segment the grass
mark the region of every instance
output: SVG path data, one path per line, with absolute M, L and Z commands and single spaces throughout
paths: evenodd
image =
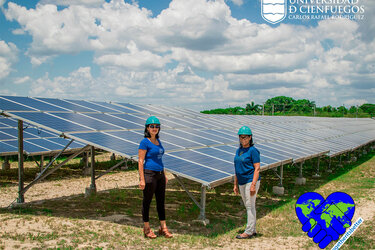
M 177 248 L 183 246 L 191 248 L 218 248 L 232 244 L 234 236 L 243 230 L 246 222 L 246 212 L 240 201 L 240 197 L 233 194 L 232 189 L 234 184 L 228 183 L 207 191 L 206 217 L 211 221 L 205 226 L 195 220 L 200 212 L 199 208 L 193 203 L 178 183 L 174 180 L 170 180 L 167 191 L 166 200 L 166 211 L 168 224 L 171 231 L 179 235 L 173 239 L 169 240 L 161 238 L 151 241 L 143 239 L 141 231 L 142 223 L 140 207 L 142 200 L 142 192 L 136 187 L 118 188 L 99 193 L 86 199 L 81 195 L 72 196 L 68 198 L 55 199 L 42 202 L 32 202 L 24 206 L 10 210 L 0 209 L 0 222 L 9 225 L 16 223 L 21 226 L 41 221 L 48 231 L 38 230 L 29 234 L 13 232 L 0 232 L 0 250 L 5 239 L 11 239 L 19 245 L 29 242 L 36 244 L 37 248 L 47 248 L 47 242 L 54 240 L 59 249 L 70 249 L 85 246 L 89 248 L 118 248 L 132 246 L 136 248 L 159 248 L 163 246 Z M 373 152 L 363 156 L 355 163 L 347 164 L 340 168 L 335 168 L 333 173 L 326 173 L 327 161 L 321 161 L 320 166 L 322 178 L 316 179 L 310 178 L 316 171 L 316 158 L 304 163 L 303 174 L 308 180 L 305 186 L 295 186 L 294 179 L 300 170 L 295 166 L 285 166 L 283 183 L 286 191 L 284 196 L 276 196 L 272 194 L 272 187 L 278 184 L 278 178 L 271 170 L 262 172 L 261 188 L 257 200 L 257 230 L 262 240 L 267 241 L 272 241 L 278 237 L 293 237 L 303 241 L 304 247 L 317 248 L 317 245 L 302 232 L 300 223 L 295 214 L 295 203 L 299 196 L 308 191 L 315 191 L 326 197 L 332 192 L 341 191 L 345 192 L 352 196 L 355 201 L 374 201 L 374 196 L 369 196 L 369 192 L 375 193 L 375 155 Z M 355 234 L 344 244 L 343 249 L 355 248 L 364 249 L 370 249 L 375 247 L 373 232 L 375 221 L 364 222 Z M 200 193 L 200 184 L 184 180 L 184 184 L 199 201 Z M 158 225 L 155 201 L 153 201 L 150 210 L 151 226 L 156 229 Z M 101 218 L 112 215 L 122 215 L 121 219 L 116 223 L 103 221 Z M 338 165 L 336 159 L 331 166 Z

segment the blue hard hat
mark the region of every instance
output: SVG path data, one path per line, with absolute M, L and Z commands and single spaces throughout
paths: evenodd
M 247 126 L 243 126 L 239 129 L 238 134 L 239 135 L 252 135 L 252 133 L 251 129 Z
M 148 126 L 146 125 L 153 124 L 159 124 L 160 126 L 160 122 L 159 119 L 155 116 L 150 116 L 146 121 L 145 125 Z

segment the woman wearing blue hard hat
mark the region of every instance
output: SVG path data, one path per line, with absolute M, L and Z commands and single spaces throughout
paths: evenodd
M 236 195 L 240 191 L 242 199 L 247 211 L 247 225 L 244 233 L 236 235 L 236 239 L 247 239 L 256 236 L 256 209 L 255 207 L 256 197 L 260 184 L 260 153 L 254 146 L 252 136 L 252 132 L 250 128 L 246 126 L 244 126 L 239 129 L 238 133 L 240 145 L 236 152 L 234 159 L 235 173 L 234 188 L 234 192 Z
M 153 239 L 157 237 L 151 229 L 149 223 L 149 210 L 153 195 L 155 194 L 156 199 L 158 216 L 160 221 L 159 235 L 168 238 L 174 237 L 167 229 L 165 218 L 165 193 L 167 181 L 164 171 L 164 166 L 162 161 L 162 157 L 164 153 L 164 149 L 159 139 L 160 126 L 160 122 L 158 118 L 153 115 L 146 120 L 144 134 L 144 139 L 140 142 L 138 164 L 140 180 L 139 186 L 141 190 L 143 190 L 142 216 L 144 223 L 144 236 Z

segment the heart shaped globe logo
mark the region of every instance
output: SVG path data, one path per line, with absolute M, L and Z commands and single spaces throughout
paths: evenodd
M 326 199 L 318 193 L 313 192 L 309 192 L 300 196 L 296 203 L 295 209 L 297 216 L 302 224 L 302 230 L 318 244 L 320 248 L 324 249 L 331 241 L 338 240 L 339 235 L 343 234 L 350 225 L 355 211 L 355 206 L 354 201 L 350 195 L 342 192 L 336 192 L 329 195 Z

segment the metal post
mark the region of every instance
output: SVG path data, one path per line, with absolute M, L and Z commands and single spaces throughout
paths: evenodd
M 280 182 L 279 186 L 282 187 L 283 187 L 283 164 L 281 164 L 280 169 Z
M 2 165 L 2 170 L 9 170 L 10 169 L 10 165 L 8 156 L 5 156 L 4 159 L 4 161 Z
M 277 195 L 284 195 L 284 190 L 283 183 L 282 179 L 283 181 L 283 162 L 280 166 L 280 174 L 281 175 L 277 174 L 277 170 L 274 170 L 276 175 L 278 176 L 280 180 L 279 185 L 275 186 L 273 186 L 273 193 Z
M 42 171 L 44 166 L 44 157 L 45 156 L 41 155 L 40 164 L 40 171 Z
M 24 187 L 24 167 L 23 144 L 23 122 L 22 120 L 18 120 L 18 167 L 19 187 L 19 196 L 17 200 L 17 203 L 24 203 L 24 195 L 22 191 L 23 191 Z
M 206 220 L 205 215 L 206 198 L 206 186 L 202 185 L 201 188 L 201 199 L 200 204 L 201 202 L 200 207 L 201 205 L 200 211 L 199 220 L 205 221 Z
M 114 153 L 113 152 L 110 158 L 111 161 L 115 161 L 116 159 L 116 157 Z
M 95 190 L 96 192 L 95 176 L 95 150 L 94 146 L 91 146 L 91 182 L 90 189 Z
M 300 164 L 299 171 L 299 177 L 296 178 L 296 185 L 305 185 L 306 181 L 306 178 L 303 178 L 303 174 L 302 169 L 304 161 L 303 163 L 303 160 Z
M 263 107 L 262 114 L 264 117 L 264 104 L 263 102 Z
M 327 171 L 328 173 L 332 173 L 331 164 L 331 157 L 329 157 L 329 162 Z
M 356 111 L 356 118 L 358 118 L 358 105 L 355 107 L 357 108 Z
M 318 157 L 317 166 L 317 171 L 315 175 L 312 176 L 315 178 L 319 178 L 320 177 L 319 172 L 320 160 L 320 156 Z
M 272 117 L 274 114 L 274 104 L 272 102 Z

